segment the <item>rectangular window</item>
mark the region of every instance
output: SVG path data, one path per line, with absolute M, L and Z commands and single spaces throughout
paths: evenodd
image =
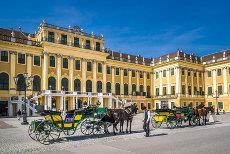
M 54 32 L 48 32 L 48 42 L 53 42 L 54 44 Z
M 40 56 L 34 56 L 34 65 L 39 66 L 40 66 Z
M 159 77 L 159 72 L 156 72 L 156 79 L 160 78 Z
M 218 107 L 221 111 L 223 108 L 223 102 L 218 102 Z
M 201 71 L 200 73 L 199 71 L 199 77 L 203 76 L 202 75 Z
M 212 102 L 208 102 L 208 107 L 211 107 L 212 106 Z
M 203 92 L 202 87 L 199 87 L 199 94 L 202 95 L 203 95 Z
M 87 62 L 87 71 L 92 71 L 92 63 L 91 62 Z
M 69 69 L 68 68 L 68 58 L 63 58 L 63 68 Z
M 147 73 L 147 79 L 150 79 L 150 73 Z
M 185 73 L 185 71 L 183 67 L 182 69 L 182 75 L 186 74 Z
M 186 92 L 185 85 L 182 85 L 182 94 L 184 94 L 184 96 Z
M 80 38 L 74 37 L 74 45 L 75 47 L 79 47 L 80 44 L 79 39 Z
M 128 76 L 128 70 L 126 69 L 124 69 L 124 76 Z
M 197 72 L 194 72 L 194 77 L 197 77 Z
M 208 95 L 212 95 L 212 87 L 208 87 Z
M 75 60 L 75 69 L 77 70 L 81 70 L 81 61 L 79 60 Z
M 223 94 L 222 87 L 222 85 L 218 85 L 218 94 L 221 95 Z
M 191 72 L 189 68 L 187 74 L 188 72 L 188 76 L 192 75 L 191 74 Z
M 116 68 L 116 75 L 119 75 L 120 73 L 120 69 L 118 68 Z
M 188 86 L 188 94 L 191 95 L 192 94 L 191 87 L 192 86 Z
M 165 96 L 167 93 L 167 88 L 165 87 L 163 87 L 163 95 Z
M 110 66 L 107 65 L 107 74 L 111 74 Z
M 171 86 L 171 94 L 174 95 L 175 95 L 175 86 Z
M 221 76 L 222 72 L 221 74 L 221 69 L 217 69 L 217 76 Z
M 85 44 L 85 48 L 88 49 L 90 49 L 90 40 L 86 40 Z
M 51 67 L 55 67 L 55 57 L 54 56 L 50 56 L 50 65 Z
M 102 73 L 102 64 L 100 63 L 98 63 L 98 72 L 101 73 Z
M 1 51 L 0 55 L 1 54 L 0 60 L 6 62 L 8 62 L 8 51 Z
M 100 43 L 98 42 L 96 42 L 96 51 L 100 51 Z
M 140 78 L 143 78 L 143 72 L 141 70 L 140 74 Z
M 156 88 L 156 96 L 159 96 L 159 88 Z
M 132 70 L 132 77 L 135 77 L 135 70 Z
M 171 71 L 171 75 L 174 75 L 174 68 L 172 68 Z
M 25 54 L 18 53 L 18 63 L 21 64 L 25 64 Z
M 194 87 L 194 95 L 197 95 L 198 94 L 197 89 L 197 87 Z
M 163 77 L 166 77 L 166 70 L 163 70 Z
M 208 77 L 211 77 L 211 73 L 213 72 L 209 71 L 207 73 Z
M 66 45 L 67 43 L 67 35 L 61 35 L 61 44 L 62 44 Z

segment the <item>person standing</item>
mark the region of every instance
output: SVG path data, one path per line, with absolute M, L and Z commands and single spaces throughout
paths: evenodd
M 143 127 L 143 128 L 146 133 L 146 135 L 144 136 L 149 137 L 150 133 L 150 129 L 149 128 L 151 116 L 149 109 L 148 111 L 147 108 L 144 106 L 143 105 L 142 109 L 144 112 Z
M 19 109 L 17 113 L 17 117 L 19 121 L 20 120 L 21 114 L 21 110 Z

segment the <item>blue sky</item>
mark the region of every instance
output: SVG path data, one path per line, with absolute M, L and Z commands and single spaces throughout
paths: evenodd
M 104 35 L 106 47 L 114 50 L 137 55 L 141 55 L 147 57 L 155 57 L 175 51 L 179 49 L 183 50 L 189 53 L 194 53 L 197 55 L 202 55 L 230 48 L 230 1 L 224 0 L 148 0 L 98 0 L 57 0 L 53 1 L 43 0 L 36 1 L 34 0 L 26 1 L 10 0 L 1 2 L 0 19 L 0 27 L 11 28 L 17 29 L 20 25 L 24 31 L 32 33 L 36 30 L 42 19 L 46 19 L 46 22 L 66 27 L 76 25 L 78 25 L 86 31 Z

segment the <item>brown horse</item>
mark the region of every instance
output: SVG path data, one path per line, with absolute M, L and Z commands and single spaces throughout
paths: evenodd
M 199 125 L 201 125 L 200 121 L 201 117 L 205 126 L 206 125 L 207 117 L 207 116 L 210 111 L 213 115 L 214 111 L 214 107 L 213 106 L 209 107 L 205 107 L 205 105 L 204 104 L 200 104 L 200 105 L 196 107 L 194 111 L 197 119 L 198 119 L 199 123 Z
M 135 104 L 131 104 L 130 106 L 125 107 L 122 109 L 108 109 L 108 115 L 102 118 L 102 121 L 107 122 L 109 122 L 113 124 L 113 133 L 116 134 L 115 130 L 119 130 L 117 128 L 117 124 L 120 123 L 120 127 L 119 131 L 122 132 L 123 132 L 123 127 L 125 120 L 127 123 L 126 131 L 128 134 L 128 128 L 130 133 L 132 132 L 131 129 L 132 122 L 134 114 L 136 114 L 138 109 L 136 105 Z M 107 127 L 106 129 L 105 127 L 105 132 L 108 133 Z

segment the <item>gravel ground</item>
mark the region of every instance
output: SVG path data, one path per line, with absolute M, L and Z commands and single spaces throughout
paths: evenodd
M 116 141 L 120 141 L 136 139 L 141 139 L 145 138 L 144 133 L 142 129 L 142 122 L 143 114 L 137 114 L 134 118 L 132 127 L 133 133 L 131 134 L 122 133 L 117 135 L 104 135 L 100 137 L 91 135 L 87 136 L 81 134 L 79 129 L 74 135 L 66 137 L 62 134 L 60 140 L 56 142 L 49 145 L 43 145 L 36 141 L 32 140 L 29 136 L 27 130 L 29 125 L 21 125 L 19 121 L 15 118 L 1 118 L 0 121 L 3 121 L 8 124 L 13 126 L 13 128 L 0 129 L 0 153 L 35 153 L 48 152 L 46 151 L 53 152 L 58 151 L 65 150 L 69 148 L 77 147 L 77 148 L 88 145 L 93 145 L 96 143 L 107 143 Z M 230 126 L 230 114 L 226 114 L 224 115 L 220 115 L 215 118 L 220 122 L 214 125 L 210 125 L 193 127 L 189 127 L 173 129 L 166 129 L 162 128 L 158 129 L 151 129 L 151 135 L 160 136 L 166 134 L 175 134 L 180 132 L 184 132 L 188 131 L 189 132 L 204 129 L 221 127 L 226 126 Z M 30 122 L 35 119 L 40 119 L 43 117 L 29 117 L 28 120 Z

